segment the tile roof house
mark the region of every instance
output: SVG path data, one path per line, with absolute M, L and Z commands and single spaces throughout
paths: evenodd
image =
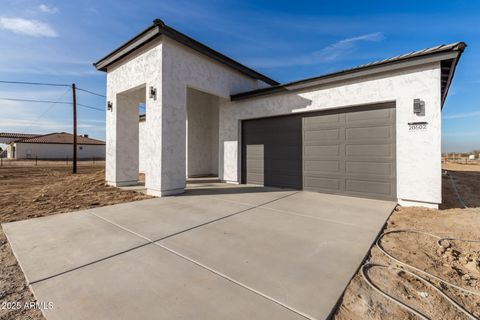
M 14 159 L 66 159 L 72 159 L 73 149 L 73 135 L 65 132 L 57 132 L 46 134 L 29 134 L 7 133 L 0 133 L 0 139 L 11 139 L 6 149 L 7 153 L 7 158 Z M 78 159 L 105 159 L 105 142 L 100 140 L 89 138 L 88 135 L 79 135 L 77 138 L 77 155 Z
M 106 73 L 108 109 L 106 119 L 106 181 L 113 186 L 137 184 L 139 168 L 145 172 L 147 193 L 158 197 L 184 192 L 187 177 L 214 175 L 227 182 L 256 184 L 360 197 L 394 200 L 403 205 L 418 205 L 436 208 L 441 201 L 441 112 L 459 60 L 466 46 L 463 42 L 441 45 L 366 64 L 350 69 L 298 81 L 282 84 L 243 65 L 176 30 L 157 18 L 152 25 L 94 64 L 97 69 Z M 146 114 L 139 123 L 138 104 L 145 104 Z

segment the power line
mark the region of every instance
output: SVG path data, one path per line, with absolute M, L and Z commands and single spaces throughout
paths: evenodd
M 64 84 L 48 83 L 32 82 L 16 81 L 12 81 L 0 80 L 0 83 L 15 84 L 33 85 L 50 86 L 55 86 L 68 87 L 71 85 Z
M 23 133 L 32 127 L 34 123 L 36 123 L 46 114 L 55 106 L 55 103 L 52 103 L 46 110 L 39 115 L 31 125 L 25 128 L 22 132 Z M 70 90 L 68 89 L 67 89 L 59 96 L 57 100 L 59 100 Z
M 97 93 L 84 89 L 77 87 L 75 88 L 79 91 L 82 91 L 87 93 L 101 97 L 106 98 L 106 96 L 102 94 Z
M 82 107 L 91 109 L 104 112 L 106 110 L 102 109 L 95 107 L 91 106 L 78 103 L 77 104 L 77 105 Z
M 5 98 L 1 97 L 0 100 L 8 101 L 27 102 L 44 103 L 59 104 L 72 105 L 72 102 L 55 101 L 49 100 L 45 100 L 27 99 L 7 98 Z M 78 106 L 80 106 L 91 109 L 101 111 L 103 112 L 104 110 L 99 108 L 87 105 L 77 103 Z
M 47 103 L 60 104 L 71 104 L 71 102 L 65 102 L 48 100 L 44 100 L 26 99 L 8 98 L 0 98 L 0 100 L 10 101 L 27 102 Z

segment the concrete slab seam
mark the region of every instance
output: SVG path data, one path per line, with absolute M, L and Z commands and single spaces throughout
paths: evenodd
M 237 285 L 258 295 L 279 305 L 288 310 L 297 314 L 307 319 L 312 320 L 317 320 L 317 319 L 306 314 L 292 307 L 291 307 L 284 303 L 257 290 L 238 281 L 197 261 L 192 259 L 165 246 L 155 242 L 154 244 L 159 247 L 169 252 L 190 262 L 215 274 Z
M 265 206 L 261 208 L 263 209 L 267 209 L 268 210 L 275 211 L 281 214 L 285 214 L 303 217 L 332 223 L 340 224 L 359 228 L 371 231 L 377 229 L 375 228 L 371 228 L 360 226 L 353 224 L 345 222 L 337 221 L 335 220 L 316 217 L 309 215 L 299 213 L 292 211 L 283 210 L 274 208 L 266 207 Z
M 30 285 L 59 276 L 94 264 L 133 250 L 143 247 L 147 245 L 153 244 L 157 241 L 161 241 L 166 239 L 180 234 L 206 225 L 237 215 L 256 208 L 262 205 L 270 203 L 284 198 L 293 195 L 290 194 L 283 197 L 267 202 L 263 204 L 252 207 L 215 219 L 180 231 L 154 240 L 148 238 L 134 231 L 124 227 L 110 220 L 100 216 L 96 214 L 90 209 L 86 209 L 85 211 L 94 216 L 102 220 L 123 230 L 139 237 L 147 241 L 146 243 L 128 249 L 100 259 L 95 260 L 71 269 L 46 277 L 30 282 L 29 283 L 27 278 L 27 284 Z M 22 270 L 26 276 L 26 274 L 22 267 Z M 18 259 L 16 260 L 19 261 L 18 257 L 14 256 Z
M 57 277 L 67 273 L 69 273 L 80 269 L 109 259 L 120 255 L 152 244 L 152 242 L 148 241 L 148 242 L 122 251 L 102 258 L 92 261 L 74 268 L 63 271 L 59 273 L 30 282 L 26 282 L 29 286 L 37 283 Z

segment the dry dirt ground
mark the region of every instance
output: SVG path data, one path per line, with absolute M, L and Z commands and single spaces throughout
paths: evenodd
M 147 196 L 106 186 L 103 181 L 103 166 L 84 163 L 79 167 L 79 173 L 76 177 L 69 174 L 69 168 L 49 163 L 35 167 L 30 163 L 23 165 L 18 164 L 14 167 L 0 167 L 0 223 L 12 221 L 147 198 Z M 455 180 L 459 192 L 471 209 L 461 209 L 448 176 L 443 176 L 443 193 L 444 203 L 441 210 L 414 208 L 401 208 L 393 213 L 388 221 L 384 231 L 405 228 L 425 231 L 439 235 L 479 240 L 480 213 L 480 166 L 470 166 L 447 163 L 444 167 Z M 401 260 L 432 273 L 462 287 L 480 291 L 480 244 L 468 244 L 456 241 L 450 241 L 447 248 L 439 248 L 434 239 L 426 236 L 407 233 L 386 235 L 382 242 L 384 248 Z M 373 268 L 368 271 L 368 276 L 378 287 L 425 314 L 432 319 L 461 319 L 466 318 L 431 289 L 407 274 L 380 268 Z M 350 283 L 334 316 L 335 319 L 416 319 L 416 317 L 385 299 L 367 285 L 358 273 Z M 35 301 L 26 284 L 22 273 L 2 231 L 0 234 L 0 301 L 18 301 L 22 303 Z M 480 298 L 472 297 L 444 287 L 444 291 L 480 318 Z M 34 309 L 21 309 L 12 311 L 0 310 L 0 319 L 43 319 L 41 312 Z M 368 256 L 367 261 L 390 265 L 393 263 L 374 246 Z
M 414 229 L 441 236 L 468 239 L 480 239 L 480 165 L 467 165 L 448 163 L 443 168 L 453 177 L 459 193 L 469 208 L 465 210 L 457 198 L 449 177 L 443 175 L 443 203 L 440 210 L 416 208 L 400 208 L 392 214 L 383 232 L 398 229 Z M 480 243 L 467 243 L 459 241 L 447 241 L 444 248 L 436 244 L 437 239 L 424 235 L 404 232 L 385 235 L 381 242 L 385 250 L 398 259 L 461 287 L 480 292 Z M 431 319 L 468 319 L 439 294 L 429 287 L 405 272 L 383 268 L 367 269 L 368 278 L 383 291 L 412 307 Z M 417 319 L 419 318 L 387 300 L 369 287 L 358 272 L 348 286 L 335 316 L 336 320 L 359 319 Z M 432 281 L 450 297 L 459 303 L 480 319 L 480 296 L 467 295 L 456 289 L 446 287 L 433 280 Z M 375 245 L 368 255 L 367 262 L 388 265 L 396 265 L 393 261 L 386 257 Z
M 102 206 L 144 199 L 150 197 L 131 191 L 122 191 L 105 185 L 103 164 L 81 163 L 78 168 L 78 174 L 74 176 L 70 173 L 71 169 L 63 163 L 39 163 L 37 167 L 31 162 L 4 163 L 0 170 L 0 223 L 8 222 Z M 20 302 L 22 306 L 26 303 L 35 301 L 26 283 L 22 272 L 11 250 L 4 233 L 0 229 L 0 319 L 44 319 L 40 311 L 36 309 L 20 308 L 16 310 L 8 310 L 3 302 Z

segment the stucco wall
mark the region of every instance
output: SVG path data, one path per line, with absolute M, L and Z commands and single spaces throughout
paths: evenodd
M 147 139 L 146 124 L 146 120 L 144 121 L 140 121 L 139 124 L 139 143 L 138 141 L 139 147 L 139 172 L 144 173 L 146 172 L 146 163 L 147 159 L 146 143 Z
M 397 173 L 397 195 L 400 200 L 418 201 L 435 204 L 441 202 L 441 131 L 440 66 L 439 62 L 427 65 L 338 83 L 302 92 L 294 92 L 222 103 L 220 109 L 219 133 L 220 145 L 220 175 L 223 180 L 239 182 L 239 126 L 240 120 L 300 112 L 331 109 L 357 105 L 391 101 L 396 101 Z M 413 101 L 416 97 L 425 101 L 426 114 L 423 118 L 413 114 Z M 429 122 L 425 131 L 409 131 L 408 122 L 423 121 Z
M 162 130 L 162 156 L 161 160 L 162 182 L 162 194 L 182 192 L 185 186 L 186 160 L 186 149 L 185 145 L 186 137 L 186 122 L 187 88 L 191 88 L 220 97 L 229 98 L 230 94 L 264 87 L 265 83 L 251 78 L 218 62 L 196 52 L 166 37 L 162 41 Z
M 15 153 L 15 159 L 26 159 L 28 158 L 33 159 L 37 157 L 40 159 L 66 159 L 67 157 L 72 160 L 73 154 L 73 148 L 71 144 L 50 144 L 28 143 L 15 143 L 16 150 Z M 79 144 L 77 147 L 77 159 L 92 159 L 94 158 L 101 159 L 105 158 L 105 145 L 83 145 Z
M 116 97 L 140 86 L 155 87 L 157 91 L 156 99 L 146 98 L 146 116 L 145 131 L 148 138 L 145 143 L 145 182 L 148 193 L 154 195 L 165 195 L 183 192 L 185 186 L 186 170 L 186 131 L 187 87 L 192 88 L 227 99 L 231 94 L 255 89 L 266 86 L 262 81 L 258 81 L 194 51 L 166 37 L 153 41 L 135 53 L 117 62 L 107 70 L 107 101 L 113 102 L 113 111 L 107 111 L 106 122 L 107 131 L 106 180 L 110 185 L 125 185 L 135 183 L 139 167 L 138 158 L 136 163 L 134 156 L 129 157 L 121 150 L 129 150 L 134 145 L 138 146 L 138 115 L 136 129 L 125 107 L 119 105 Z M 137 132 L 136 137 L 128 132 Z
M 188 148 L 187 153 L 187 177 L 193 177 L 213 175 L 218 175 L 218 104 L 219 102 L 217 97 L 203 93 L 197 90 L 188 89 L 187 94 L 187 121 L 188 133 L 187 144 Z
M 161 40 L 155 40 L 133 54 L 125 58 L 108 68 L 107 75 L 107 101 L 111 101 L 113 105 L 113 111 L 106 111 L 106 181 L 113 186 L 135 184 L 137 180 L 139 169 L 139 149 L 138 103 L 145 102 L 148 119 L 145 123 L 145 130 L 147 138 L 142 146 L 145 156 L 142 160 L 142 167 L 146 174 L 145 179 L 146 187 L 161 190 L 162 177 L 161 171 L 157 168 L 161 168 L 162 140 L 162 47 Z M 157 89 L 156 99 L 136 96 L 131 97 L 130 103 L 122 103 L 118 97 L 129 97 L 129 93 L 140 91 L 134 89 L 143 88 L 147 89 L 151 86 Z

